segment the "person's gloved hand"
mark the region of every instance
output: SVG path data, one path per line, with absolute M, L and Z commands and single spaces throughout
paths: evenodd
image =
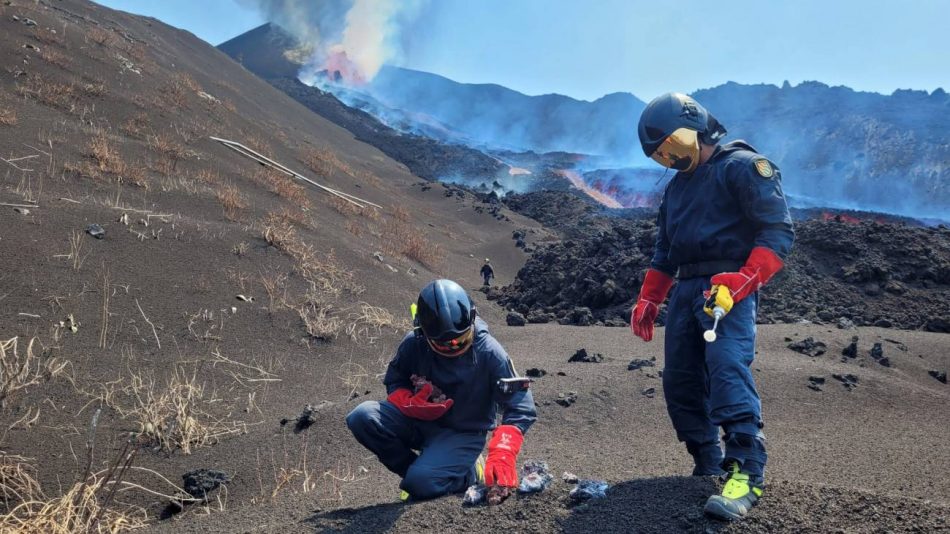
M 401 388 L 394 391 L 388 396 L 387 400 L 408 417 L 426 421 L 432 421 L 441 417 L 453 406 L 454 402 L 452 399 L 448 399 L 444 402 L 440 403 L 429 402 L 429 398 L 432 392 L 432 386 L 430 382 L 421 387 L 417 393 L 413 394 L 411 390 L 405 388 Z
M 711 278 L 712 287 L 722 285 L 729 288 L 733 305 L 739 302 L 757 290 L 770 280 L 775 273 L 782 269 L 784 263 L 773 251 L 765 247 L 754 247 L 751 252 L 744 266 L 737 272 L 720 273 Z M 724 310 L 728 313 L 732 306 Z
M 654 331 L 654 323 L 659 311 L 659 306 L 665 299 L 674 282 L 673 278 L 658 270 L 648 268 L 636 304 L 632 310 L 630 323 L 633 334 L 648 342 L 652 340 Z
M 516 465 L 516 461 L 523 442 L 523 434 L 518 427 L 511 425 L 501 425 L 496 428 L 488 445 L 488 455 L 485 466 L 485 486 L 518 487 L 518 477 Z

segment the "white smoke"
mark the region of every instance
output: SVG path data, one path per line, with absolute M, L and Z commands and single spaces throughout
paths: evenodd
M 384 64 L 401 60 L 403 53 L 401 45 L 402 32 L 417 16 L 429 0 L 237 0 L 242 3 L 259 9 L 268 20 L 280 26 L 314 51 L 302 70 L 303 76 L 307 77 L 327 68 L 328 63 L 337 66 L 342 62 L 352 66 L 359 74 L 355 77 L 362 81 L 370 81 Z

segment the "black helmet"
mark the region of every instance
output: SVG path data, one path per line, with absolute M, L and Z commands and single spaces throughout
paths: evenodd
M 441 279 L 431 282 L 423 288 L 418 297 L 416 319 L 423 334 L 434 351 L 444 356 L 454 357 L 463 354 L 471 346 L 474 336 L 474 324 L 476 309 L 469 296 L 463 288 L 451 280 Z
M 691 97 L 678 93 L 667 93 L 656 98 L 647 105 L 640 117 L 638 128 L 638 136 L 644 153 L 665 167 L 680 171 L 691 171 L 695 169 L 699 160 L 700 141 L 706 144 L 716 144 L 726 133 L 725 128 L 703 107 Z

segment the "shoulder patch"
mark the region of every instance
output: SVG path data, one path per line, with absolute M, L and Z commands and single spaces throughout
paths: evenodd
M 769 179 L 773 177 L 775 172 L 770 162 L 766 158 L 762 158 L 755 161 L 754 164 L 756 170 L 760 176 L 764 178 Z

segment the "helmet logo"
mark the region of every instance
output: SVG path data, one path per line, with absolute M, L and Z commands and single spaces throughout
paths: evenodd
M 680 115 L 682 117 L 689 117 L 693 118 L 698 117 L 699 113 L 698 109 L 694 103 L 690 101 L 683 102 L 683 110 Z

